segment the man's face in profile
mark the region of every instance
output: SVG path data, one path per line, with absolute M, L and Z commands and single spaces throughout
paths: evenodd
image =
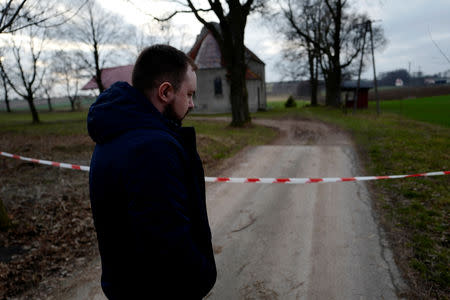
M 170 119 L 175 119 L 180 121 L 184 119 L 187 114 L 194 108 L 193 97 L 196 91 L 197 79 L 196 74 L 191 65 L 188 66 L 184 79 L 181 83 L 180 87 L 175 94 L 173 99 L 168 104 L 165 108 L 164 115 Z

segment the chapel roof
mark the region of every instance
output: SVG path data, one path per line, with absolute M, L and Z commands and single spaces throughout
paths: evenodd
M 218 44 L 212 33 L 205 26 L 197 37 L 196 41 L 191 49 L 187 54 L 194 60 L 199 69 L 215 68 L 219 68 L 224 67 L 224 61 Z M 247 59 L 251 59 L 259 63 L 263 64 L 265 63 L 250 50 L 245 46 L 245 54 Z M 215 23 L 216 28 L 218 28 L 219 24 Z

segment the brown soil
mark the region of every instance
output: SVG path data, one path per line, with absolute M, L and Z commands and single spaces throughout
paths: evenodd
M 68 276 L 77 268 L 87 263 L 90 257 L 97 255 L 96 238 L 91 215 L 88 193 L 88 172 L 67 170 L 5 158 L 0 158 L 0 166 L 1 198 L 13 223 L 12 228 L 5 232 L 0 232 L 0 299 L 17 296 L 49 277 L 54 276 L 62 279 Z M 8 134 L 1 134 L 0 139 L 0 150 L 16 154 L 55 161 L 89 165 L 93 144 L 87 136 L 49 137 L 27 136 Z
M 441 86 L 434 86 L 412 87 L 407 86 L 403 87 L 394 87 L 387 89 L 383 89 L 378 91 L 379 97 L 382 100 L 392 100 L 413 98 L 417 98 L 437 96 L 450 94 L 450 85 L 443 85 Z M 375 100 L 375 94 L 373 88 L 369 92 L 369 100 Z

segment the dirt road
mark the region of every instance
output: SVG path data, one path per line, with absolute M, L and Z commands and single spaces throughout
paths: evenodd
M 216 248 L 216 257 L 219 273 L 218 280 L 208 299 L 395 299 L 403 285 L 389 250 L 375 222 L 371 206 L 371 200 L 365 184 L 352 182 L 303 185 L 211 184 L 207 187 L 208 210 L 213 231 L 213 242 Z M 285 134 L 275 145 L 254 147 L 245 152 L 223 176 L 236 177 L 340 177 L 364 175 L 358 165 L 358 159 L 351 141 L 348 136 L 336 129 L 321 123 L 301 121 L 263 121 L 262 124 L 280 127 Z
M 305 185 L 207 184 L 207 202 L 218 271 L 217 283 L 206 299 L 395 299 L 404 286 L 382 234 L 375 221 L 371 206 L 371 199 L 364 183 L 347 182 Z M 235 177 L 340 177 L 366 174 L 359 168 L 358 159 L 351 141 L 348 136 L 336 129 L 318 122 L 286 120 L 282 121 L 257 121 L 266 125 L 280 128 L 284 134 L 273 145 L 250 147 L 228 162 L 228 167 L 222 170 L 220 176 Z M 98 281 L 99 272 L 98 266 L 81 281 L 69 283 L 56 299 L 104 299 L 100 291 Z

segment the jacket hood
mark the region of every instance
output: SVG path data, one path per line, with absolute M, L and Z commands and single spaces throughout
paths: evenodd
M 144 128 L 153 128 L 173 132 L 170 127 L 177 127 L 177 125 L 173 124 L 162 115 L 144 95 L 126 82 L 117 82 L 108 89 L 104 91 L 90 107 L 87 119 L 88 132 L 90 136 L 95 142 L 100 144 L 105 143 L 122 134 L 133 129 Z

